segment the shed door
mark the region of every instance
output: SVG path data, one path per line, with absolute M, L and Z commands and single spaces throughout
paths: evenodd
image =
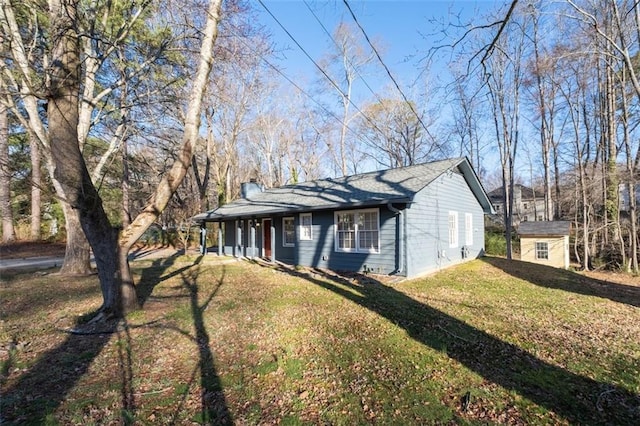
M 270 259 L 272 258 L 271 245 L 271 220 L 266 218 L 263 222 L 263 241 L 264 257 Z

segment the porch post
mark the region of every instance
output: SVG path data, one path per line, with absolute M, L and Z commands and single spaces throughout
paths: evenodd
M 223 244 L 222 240 L 223 238 L 222 225 L 222 221 L 218 222 L 218 256 L 222 256 Z
M 202 221 L 204 222 L 201 222 L 200 231 L 200 251 L 202 255 L 205 255 L 207 251 L 206 240 L 207 233 L 206 226 L 206 222 Z
M 276 247 L 275 238 L 276 233 L 275 226 L 275 220 L 272 220 L 271 223 L 270 234 L 271 232 L 271 263 L 275 263 L 276 261 L 276 256 L 275 251 Z
M 250 247 L 251 253 L 250 258 L 253 260 L 255 257 L 256 236 L 255 220 L 252 219 L 250 225 Z

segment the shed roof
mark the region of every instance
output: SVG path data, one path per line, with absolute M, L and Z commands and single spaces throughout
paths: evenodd
M 560 236 L 569 235 L 571 222 L 567 221 L 529 221 L 525 222 L 520 222 L 518 233 L 522 236 Z
M 415 194 L 445 172 L 452 170 L 463 174 L 485 210 L 490 213 L 492 207 L 467 158 L 455 158 L 406 167 L 372 172 L 338 178 L 331 178 L 312 181 L 265 190 L 234 201 L 211 211 L 199 214 L 193 218 L 197 221 L 211 221 L 291 212 L 350 207 L 378 205 L 389 203 L 406 203 L 411 202 Z

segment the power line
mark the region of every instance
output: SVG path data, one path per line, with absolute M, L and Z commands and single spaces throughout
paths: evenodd
M 267 12 L 287 35 L 298 47 L 305 55 L 325 77 L 338 92 L 342 95 L 344 99 L 347 99 L 349 104 L 354 107 L 359 114 L 378 132 L 383 135 L 383 133 L 372 119 L 367 116 L 353 101 L 350 96 L 347 95 L 327 73 L 311 56 L 275 16 L 265 4 L 262 0 L 257 0 Z M 344 120 L 338 118 L 343 125 L 348 129 L 350 129 Z M 355 136 L 361 136 L 356 133 L 354 131 Z M 337 118 L 334 113 L 331 114 Z M 326 112 L 328 110 L 323 107 Z
M 398 91 L 413 113 L 429 137 L 435 142 L 435 139 L 426 126 L 412 104 L 402 90 L 387 65 L 386 65 L 377 49 L 371 41 L 368 35 L 358 20 L 349 4 L 347 0 L 343 0 L 343 2 L 350 13 L 354 21 L 361 31 L 369 45 L 384 68 L 386 72 Z M 439 148 L 442 152 L 442 147 Z
M 308 4 L 307 0 L 302 0 L 309 11 L 314 17 L 325 33 L 334 43 L 338 50 L 340 50 L 340 47 L 338 43 L 322 22 L 318 17 L 313 9 Z M 363 83 L 376 98 L 380 102 L 382 101 L 379 95 L 373 90 L 365 79 L 360 72 L 358 68 L 354 66 L 350 58 L 347 58 L 349 65 L 353 68 L 360 78 Z
M 309 54 L 293 36 L 275 16 L 265 4 L 262 0 L 257 0 L 267 12 L 274 20 L 287 35 L 298 47 L 316 67 L 327 79 L 333 86 L 336 90 L 340 92 L 344 96 L 346 96 L 339 87 L 333 80 L 322 68 Z
M 259 55 L 260 59 L 267 65 L 279 74 L 292 85 L 303 94 L 316 104 L 330 116 L 345 126 L 347 130 L 357 137 L 361 137 L 361 134 L 353 129 L 334 113 L 328 109 L 318 100 L 313 97 L 313 96 L 303 89 L 294 81 L 276 66 L 266 59 L 263 55 Z M 249 45 L 245 40 L 245 38 L 234 34 L 244 45 L 255 53 L 259 53 L 253 49 L 253 46 Z M 369 120 L 374 126 L 376 125 Z M 369 140 L 373 145 L 373 141 Z

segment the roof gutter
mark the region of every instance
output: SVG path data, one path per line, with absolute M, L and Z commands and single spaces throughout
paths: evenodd
M 398 250 L 398 266 L 397 273 L 400 274 L 405 271 L 406 255 L 405 257 L 406 249 L 406 231 L 405 233 L 406 222 L 403 211 L 399 209 L 395 208 L 391 202 L 387 203 L 387 207 L 389 210 L 397 215 L 399 219 L 398 224 L 399 241 Z

